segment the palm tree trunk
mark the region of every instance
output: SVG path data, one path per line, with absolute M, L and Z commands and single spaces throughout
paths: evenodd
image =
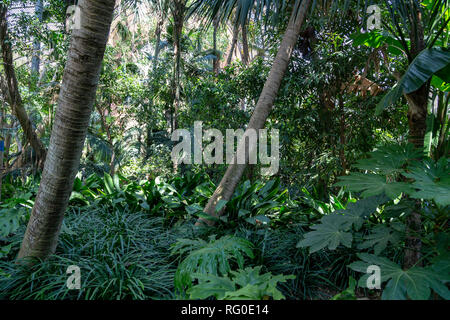
M 258 130 L 264 128 L 265 122 L 271 111 L 283 78 L 288 67 L 293 50 L 298 40 L 301 28 L 310 4 L 311 0 L 302 0 L 298 10 L 293 10 L 290 20 L 279 49 L 274 61 L 270 72 L 249 123 L 246 132 L 250 129 Z M 235 154 L 234 159 L 234 163 L 229 165 L 226 172 L 217 188 L 204 209 L 204 212 L 212 216 L 217 216 L 222 214 L 224 209 L 219 212 L 215 210 L 217 203 L 222 199 L 228 201 L 233 194 L 244 172 L 246 165 L 237 163 Z M 211 221 L 204 219 L 200 219 L 197 224 L 204 222 L 211 225 Z M 237 150 L 245 143 L 245 139 L 241 139 Z M 245 164 L 248 162 L 248 156 L 250 152 L 246 152 Z
M 55 251 L 63 218 L 73 186 L 73 182 L 79 166 L 80 159 L 86 136 L 99 79 L 101 65 L 107 42 L 115 4 L 115 0 L 81 0 L 78 4 L 83 14 L 81 20 L 81 28 L 73 31 L 72 38 L 62 83 L 57 110 L 51 136 L 48 154 L 45 164 L 39 189 L 23 241 L 19 252 L 18 259 L 28 257 L 45 258 Z
M 7 7 L 0 3 L 0 38 L 1 52 L 3 61 L 4 71 L 6 79 L 6 85 L 4 85 L 4 79 L 0 79 L 2 83 L 1 86 L 7 88 L 7 94 L 10 104 L 13 113 L 19 121 L 27 140 L 34 149 L 39 162 L 39 166 L 42 167 L 46 157 L 46 150 L 44 146 L 37 136 L 32 124 L 23 105 L 23 102 L 19 90 L 18 82 L 16 76 L 13 63 L 13 57 L 11 44 L 8 38 L 7 21 L 6 17 L 7 11 Z

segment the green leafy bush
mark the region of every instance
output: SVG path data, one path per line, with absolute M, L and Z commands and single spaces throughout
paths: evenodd
M 195 274 L 192 276 L 200 282 L 186 291 L 189 295 L 190 299 L 205 299 L 212 296 L 219 300 L 265 300 L 271 297 L 275 300 L 280 300 L 285 298 L 281 292 L 277 288 L 278 282 L 285 282 L 290 279 L 296 278 L 292 275 L 285 276 L 281 275 L 274 276 L 270 273 L 260 274 L 262 266 L 258 266 L 253 268 L 249 267 L 242 270 L 231 271 L 229 276 L 221 277 L 210 274 Z

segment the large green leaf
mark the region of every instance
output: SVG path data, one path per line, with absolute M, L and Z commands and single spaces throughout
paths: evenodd
M 337 216 L 333 216 L 334 219 L 327 218 L 320 224 L 315 225 L 311 227 L 314 231 L 306 233 L 304 239 L 298 242 L 297 247 L 310 247 L 310 252 L 312 253 L 320 250 L 326 247 L 331 250 L 334 250 L 341 244 L 349 248 L 351 247 L 353 238 L 352 233 L 347 231 L 343 231 L 340 224 L 336 223 Z
M 450 69 L 450 51 L 439 48 L 424 49 L 411 63 L 403 76 L 399 81 L 382 99 L 378 104 L 376 108 L 376 113 L 378 114 L 388 106 L 394 103 L 404 94 L 408 94 L 417 90 L 435 74 L 445 82 L 450 82 L 450 72 L 447 71 Z
M 295 279 L 295 275 L 273 275 L 270 273 L 260 274 L 262 266 L 258 266 L 253 268 L 249 267 L 235 271 L 231 271 L 229 276 L 217 277 L 219 276 L 208 274 L 193 274 L 192 278 L 198 279 L 198 284 L 187 290 L 191 299 L 204 299 L 213 296 L 220 300 L 260 300 L 270 296 L 275 300 L 279 300 L 285 298 L 281 292 L 277 289 L 278 282 L 285 282 L 290 279 Z
M 404 79 L 403 85 L 404 93 L 407 94 L 415 91 L 418 89 L 436 73 L 442 69 L 446 68 L 450 63 L 450 51 L 439 48 L 424 49 L 413 61 L 410 65 L 403 77 Z M 447 82 L 450 82 L 450 74 L 440 73 L 437 75 Z
M 380 48 L 382 45 L 387 44 L 387 50 L 390 54 L 395 55 L 401 55 L 403 52 L 402 46 L 400 42 L 387 34 L 383 34 L 378 30 L 372 30 L 372 31 L 364 33 L 357 32 L 357 33 L 350 35 L 350 37 L 353 41 L 353 46 L 357 46 L 364 45 L 368 47 L 376 48 Z
M 415 180 L 412 184 L 413 189 L 409 194 L 414 198 L 433 200 L 438 204 L 444 206 L 450 205 L 450 171 L 449 160 L 445 158 L 441 158 L 436 164 L 428 159 L 419 164 L 410 167 L 410 172 L 405 174 L 405 176 Z
M 186 286 L 190 286 L 192 282 L 191 275 L 197 273 L 218 275 L 220 274 L 225 275 L 231 271 L 230 261 L 235 261 L 240 268 L 243 268 L 245 255 L 251 258 L 254 258 L 253 249 L 253 244 L 247 240 L 242 238 L 231 236 L 225 236 L 216 240 L 213 235 L 208 242 L 201 240 L 179 239 L 177 243 L 173 245 L 172 253 L 181 255 L 188 253 L 187 257 L 180 263 L 177 269 L 174 280 L 176 289 L 182 289 Z
M 353 239 L 352 234 L 349 230 L 353 227 L 357 230 L 359 230 L 368 216 L 374 212 L 380 204 L 384 203 L 390 199 L 382 195 L 359 200 L 357 203 L 349 203 L 346 210 L 338 210 L 331 214 L 323 216 L 321 219 L 321 223 L 310 227 L 315 230 L 305 234 L 305 238 L 297 243 L 297 247 L 310 247 L 310 252 L 314 252 L 322 249 L 326 247 L 331 250 L 336 249 L 338 245 L 342 244 L 350 248 Z
M 349 265 L 352 270 L 366 274 L 361 277 L 358 283 L 359 287 L 366 287 L 368 277 L 372 275 L 367 273 L 367 268 L 371 265 L 375 265 L 379 267 L 381 272 L 381 282 L 388 282 L 382 293 L 382 299 L 387 300 L 404 300 L 408 298 L 415 300 L 425 300 L 429 298 L 432 289 L 445 299 L 450 299 L 450 292 L 444 283 L 440 275 L 430 268 L 414 267 L 405 271 L 400 266 L 386 258 L 366 253 L 360 253 L 356 255 L 362 260 L 355 262 Z
M 366 240 L 357 247 L 360 249 L 374 248 L 374 254 L 379 255 L 387 246 L 389 242 L 393 245 L 398 243 L 400 239 L 400 235 L 398 231 L 395 230 L 384 225 L 378 225 L 373 228 L 372 232 L 363 239 Z
M 370 153 L 370 158 L 358 160 L 355 166 L 360 169 L 388 175 L 403 171 L 405 164 L 420 157 L 422 153 L 411 144 L 394 144 L 392 145 L 387 145 L 379 147 L 376 151 Z
M 387 178 L 383 176 L 375 174 L 365 174 L 356 172 L 346 176 L 339 177 L 340 181 L 334 185 L 339 186 L 343 186 L 347 187 L 350 191 L 361 192 L 362 197 L 366 197 L 384 194 L 393 199 L 397 198 L 402 192 L 409 193 L 413 191 L 410 184 L 402 182 L 391 181 Z

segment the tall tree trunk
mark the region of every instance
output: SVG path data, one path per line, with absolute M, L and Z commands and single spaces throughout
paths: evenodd
M 239 26 L 236 22 L 234 26 L 233 25 L 233 30 L 232 39 L 229 47 L 229 51 L 227 56 L 226 65 L 224 66 L 227 66 L 231 64 L 232 59 L 237 42 L 238 38 L 239 28 Z
M 246 132 L 250 129 L 258 130 L 264 128 L 265 122 L 271 111 L 283 78 L 288 67 L 293 50 L 298 40 L 301 28 L 305 19 L 311 0 L 302 0 L 298 10 L 293 10 L 290 20 L 279 49 L 274 61 L 270 72 L 249 123 Z M 227 170 L 220 183 L 204 208 L 204 212 L 212 216 L 222 215 L 224 209 L 216 213 L 215 209 L 218 202 L 222 199 L 228 201 L 233 194 L 244 172 L 246 164 L 237 164 L 235 153 L 233 164 L 228 165 Z M 211 225 L 211 221 L 205 219 L 201 219 L 197 223 L 205 222 Z M 242 138 L 237 150 L 246 144 Z M 248 156 L 250 152 L 246 152 L 245 163 L 248 163 Z M 257 146 L 249 146 L 250 148 Z
M 155 30 L 156 43 L 155 48 L 153 60 L 153 71 L 154 73 L 157 69 L 158 65 L 158 61 L 161 49 L 161 37 L 162 29 L 164 24 L 164 20 L 165 16 L 163 12 L 159 12 L 158 15 L 158 19 Z M 146 128 L 147 133 L 146 134 L 146 144 L 147 150 L 146 155 L 147 159 L 150 155 L 148 151 L 152 142 L 152 129 L 150 121 L 147 121 Z M 153 104 L 153 97 L 151 101 L 152 106 Z M 151 90 L 153 91 L 153 87 Z
M 40 56 L 41 44 L 39 40 L 36 36 L 33 43 L 33 53 L 31 67 L 31 72 L 34 74 L 39 75 L 40 63 Z M 40 23 L 42 23 L 43 17 L 43 1 L 41 0 L 36 0 L 35 7 L 35 14 Z
M 107 42 L 115 4 L 115 0 L 81 0 L 78 4 L 83 14 L 81 20 L 81 28 L 73 31 L 72 38 L 62 83 L 58 106 L 52 131 L 47 159 L 45 164 L 39 189 L 23 241 L 19 253 L 18 258 L 30 257 L 45 258 L 55 251 L 60 230 L 64 215 L 73 186 L 73 182 L 78 170 L 80 159 L 86 136 L 99 79 L 101 65 Z
M 178 113 L 181 103 L 181 40 L 184 22 L 184 18 L 186 6 L 186 0 L 173 0 L 173 12 L 174 26 L 173 30 L 174 52 L 174 65 L 173 88 L 173 95 L 174 99 L 172 117 L 172 132 L 178 128 L 177 119 Z
M 424 139 L 427 127 L 426 123 L 429 88 L 429 81 L 417 90 L 409 94 L 405 95 L 409 106 L 408 114 L 409 134 L 408 140 L 418 149 L 423 150 L 424 146 Z M 404 268 L 408 269 L 416 265 L 420 266 L 421 251 L 422 245 L 420 235 L 422 228 L 421 213 L 421 200 L 416 200 L 415 209 L 406 219 L 406 226 L 407 224 L 404 258 Z M 421 13 L 416 11 L 416 18 L 410 17 L 412 27 L 410 32 L 411 46 L 411 59 L 414 59 L 425 47 L 423 28 L 421 17 Z
M 248 38 L 247 35 L 247 27 L 245 24 L 242 28 L 242 36 L 243 54 L 243 61 L 244 65 L 248 66 L 250 57 L 249 56 Z
M 0 3 L 0 38 L 1 52 L 3 63 L 6 80 L 6 87 L 8 91 L 7 97 L 8 96 L 12 112 L 18 119 L 23 130 L 27 140 L 33 148 L 39 161 L 39 166 L 42 167 L 46 157 L 46 150 L 44 146 L 37 136 L 36 133 L 23 105 L 22 99 L 19 91 L 19 87 L 14 68 L 13 61 L 12 47 L 8 37 L 7 20 L 6 18 L 7 14 L 7 7 Z M 1 82 L 4 83 L 3 79 L 0 79 Z M 5 87 L 2 83 L 1 87 Z
M 155 31 L 156 41 L 155 50 L 153 60 L 154 58 L 153 65 L 153 71 L 155 71 L 157 67 L 158 63 L 159 56 L 161 48 L 161 37 L 162 29 L 164 22 L 164 17 L 163 13 L 159 12 L 158 17 L 156 28 Z
M 216 74 L 220 73 L 219 72 L 219 64 L 220 58 L 217 46 L 217 35 L 219 27 L 219 18 L 218 16 L 214 18 L 213 25 L 214 30 L 213 31 L 213 48 L 215 57 L 213 60 L 213 72 Z

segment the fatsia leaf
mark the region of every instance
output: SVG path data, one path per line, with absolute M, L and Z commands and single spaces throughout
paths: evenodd
M 429 298 L 432 289 L 445 299 L 450 299 L 450 292 L 438 274 L 430 268 L 414 267 L 404 271 L 400 266 L 386 258 L 371 254 L 363 253 L 356 254 L 363 261 L 357 261 L 348 266 L 355 271 L 365 273 L 358 282 L 359 287 L 367 287 L 367 280 L 371 275 L 367 273 L 367 268 L 371 265 L 375 265 L 379 267 L 381 272 L 381 283 L 388 281 L 382 293 L 382 299 L 387 300 L 404 300 L 408 298 L 415 300 L 425 300 Z
M 421 154 L 420 150 L 416 149 L 413 144 L 407 143 L 409 144 L 395 144 L 382 146 L 369 154 L 371 156 L 367 159 L 358 160 L 356 166 L 357 168 L 387 175 L 403 171 L 405 165 L 409 162 L 415 159 L 420 158 Z
M 410 167 L 410 172 L 404 175 L 407 177 L 415 180 L 412 184 L 414 190 L 409 193 L 413 198 L 425 199 L 429 200 L 433 199 L 438 204 L 442 206 L 450 205 L 450 171 L 449 160 L 445 158 L 442 158 L 436 163 L 430 160 L 426 160 L 420 163 Z
M 350 248 L 353 238 L 351 232 L 347 232 L 352 226 L 357 230 L 359 230 L 367 217 L 376 210 L 379 205 L 389 200 L 386 196 L 380 195 L 360 200 L 355 203 L 349 203 L 346 210 L 338 210 L 331 214 L 323 216 L 321 219 L 321 223 L 311 227 L 314 231 L 305 234 L 305 238 L 297 243 L 297 247 L 310 247 L 310 252 L 314 252 L 327 247 L 331 250 L 335 250 L 340 243 Z
M 347 187 L 350 191 L 361 192 L 362 197 L 366 197 L 383 194 L 383 193 L 392 199 L 396 198 L 403 192 L 408 193 L 414 190 L 411 187 L 408 183 L 400 182 L 389 182 L 386 177 L 375 174 L 365 174 L 356 172 L 346 176 L 338 177 L 341 181 L 335 184 L 337 186 L 343 186 Z
M 341 244 L 349 248 L 351 247 L 353 238 L 352 233 L 342 230 L 341 225 L 336 223 L 334 223 L 338 218 L 335 214 L 333 218 L 326 219 L 320 224 L 315 225 L 311 227 L 314 231 L 306 233 L 304 239 L 298 242 L 297 247 L 309 247 L 311 253 L 318 251 L 326 247 L 331 250 L 334 250 Z
M 330 223 L 338 224 L 345 231 L 349 229 L 353 226 L 355 230 L 359 230 L 367 217 L 374 212 L 375 212 L 378 206 L 390 200 L 385 195 L 380 195 L 362 199 L 354 203 L 349 203 L 346 209 L 337 210 L 332 214 L 322 217 L 321 221 L 330 220 Z M 331 221 L 332 218 L 335 221 Z
M 388 243 L 394 244 L 398 243 L 400 239 L 400 235 L 397 231 L 383 225 L 377 225 L 373 230 L 370 235 L 364 237 L 365 241 L 358 246 L 359 249 L 373 248 L 376 255 L 378 255 L 387 247 Z

